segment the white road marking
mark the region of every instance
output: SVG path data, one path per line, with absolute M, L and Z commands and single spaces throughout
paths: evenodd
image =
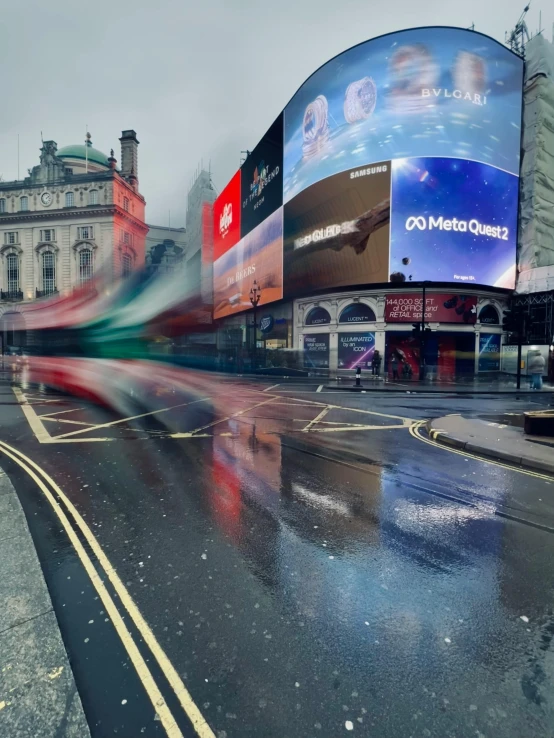
M 264 389 L 263 392 L 266 392 L 279 386 L 280 386 L 280 383 L 278 383 Z
M 302 432 L 308 432 L 310 431 L 312 426 L 325 416 L 329 411 L 330 409 L 329 407 L 325 407 L 317 416 L 308 423 L 304 429 L 302 429 Z
M 318 393 L 320 393 L 322 390 L 324 386 L 325 385 L 319 385 L 316 391 Z

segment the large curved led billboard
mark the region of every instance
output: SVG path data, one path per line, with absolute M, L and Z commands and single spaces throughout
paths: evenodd
M 317 70 L 299 89 L 244 167 L 242 182 L 251 188 L 242 194 L 243 207 L 248 204 L 252 226 L 257 223 L 255 213 L 258 172 L 263 172 L 274 192 L 258 209 L 265 218 L 283 205 L 283 297 L 291 297 L 320 289 L 407 280 L 430 280 L 514 287 L 515 273 L 523 66 L 522 59 L 493 39 L 469 30 L 434 27 L 405 30 L 367 41 L 340 54 Z M 282 152 L 277 151 L 275 133 L 283 129 Z M 282 193 L 274 191 L 282 179 Z

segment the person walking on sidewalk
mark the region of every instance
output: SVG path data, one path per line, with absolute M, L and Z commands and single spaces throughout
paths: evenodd
M 372 370 L 372 375 L 379 375 L 380 371 L 381 361 L 381 356 L 379 350 L 375 350 L 373 356 L 371 364 Z
M 545 360 L 540 351 L 534 351 L 532 355 L 530 356 L 528 364 L 528 370 L 531 377 L 531 381 L 530 388 L 536 390 L 542 390 L 542 378 L 545 367 Z

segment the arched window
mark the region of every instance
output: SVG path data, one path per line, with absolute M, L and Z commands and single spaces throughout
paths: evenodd
M 6 211 L 6 199 L 4 198 L 0 198 L 0 213 L 5 213 Z
M 6 260 L 7 264 L 7 290 L 10 295 L 20 292 L 20 269 L 19 256 L 13 253 L 8 255 Z
M 376 318 L 373 310 L 367 305 L 363 303 L 352 303 L 343 309 L 339 317 L 339 323 L 350 323 L 375 322 Z
M 65 197 L 65 207 L 73 207 L 74 205 L 74 193 L 72 192 L 66 192 Z
M 54 253 L 50 251 L 45 251 L 42 255 L 42 276 L 43 290 L 44 294 L 50 294 L 56 291 L 55 257 Z
M 122 277 L 126 277 L 131 274 L 132 270 L 132 259 L 131 255 L 127 254 L 123 254 L 122 259 Z
M 308 313 L 306 317 L 305 324 L 308 325 L 316 325 L 329 324 L 331 320 L 329 312 L 323 308 L 319 307 L 313 307 Z
M 81 285 L 87 282 L 93 277 L 93 254 L 92 249 L 84 248 L 79 253 L 79 278 Z
M 20 199 L 20 211 L 26 211 L 29 209 L 28 206 L 28 197 L 23 195 Z
M 98 190 L 90 190 L 88 198 L 88 204 L 91 205 L 98 205 L 99 199 L 99 194 Z
M 495 307 L 491 305 L 485 305 L 481 310 L 479 314 L 479 321 L 483 324 L 493 325 L 497 325 L 500 323 L 499 314 Z

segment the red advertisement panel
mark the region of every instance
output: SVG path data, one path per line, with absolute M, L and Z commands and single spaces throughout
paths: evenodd
M 463 323 L 472 324 L 476 322 L 476 312 L 477 297 L 470 295 L 463 295 L 448 293 L 426 293 L 425 316 L 425 321 L 430 322 Z M 390 293 L 386 296 L 385 317 L 386 322 L 415 322 L 421 320 L 422 306 L 422 293 Z
M 213 239 L 214 247 L 214 261 L 224 254 L 240 240 L 241 228 L 241 173 L 239 169 L 214 203 Z

